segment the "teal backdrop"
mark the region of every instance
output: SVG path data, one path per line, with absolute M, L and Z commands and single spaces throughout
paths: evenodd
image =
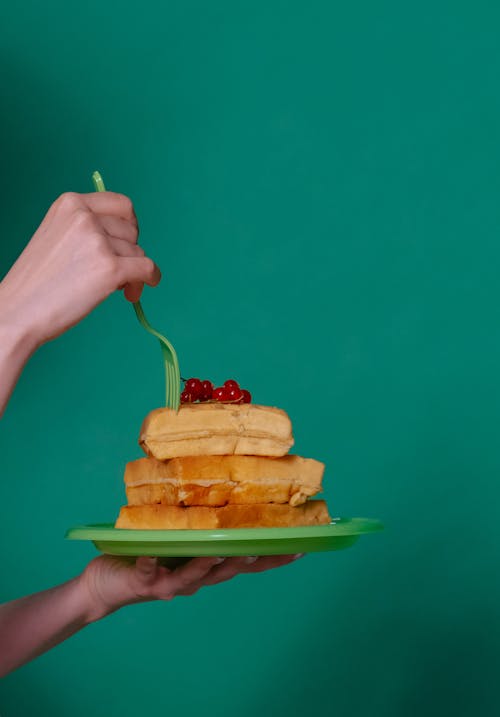
M 1 9 L 1 271 L 5 274 L 54 200 L 62 191 L 91 191 L 91 172 L 100 169 L 108 187 L 132 196 L 140 222 L 142 244 L 163 270 L 161 286 L 144 291 L 145 313 L 177 346 L 183 375 L 240 380 L 260 403 L 284 407 L 293 420 L 297 452 L 326 462 L 324 494 L 335 514 L 381 518 L 387 529 L 340 553 L 313 554 L 280 571 L 242 577 L 191 597 L 125 608 L 4 679 L 0 686 L 1 717 L 130 717 L 140 715 L 276 716 L 328 714 L 342 716 L 493 715 L 499 712 L 500 587 L 498 526 L 500 490 L 499 268 L 500 256 L 500 6 L 491 2 L 378 2 L 177 0 L 67 3 L 27 1 Z M 132 309 L 118 293 L 60 339 L 42 347 L 25 368 L 1 424 L 1 600 L 8 600 L 61 583 L 80 572 L 96 552 L 91 544 L 64 541 L 65 530 L 74 524 L 113 521 L 124 499 L 123 464 L 141 454 L 136 440 L 143 415 L 163 402 L 164 382 L 159 348 L 138 325 Z

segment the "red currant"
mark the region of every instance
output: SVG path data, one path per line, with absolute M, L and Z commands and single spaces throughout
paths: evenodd
M 193 399 L 191 395 L 188 391 L 184 390 L 181 394 L 180 399 L 182 404 L 183 403 L 190 403 L 194 400 Z
M 242 396 L 242 402 L 245 403 L 250 403 L 251 401 L 251 395 L 249 391 L 245 389 L 244 388 L 241 392 Z
M 224 402 L 229 400 L 229 396 L 228 395 L 229 393 L 225 386 L 221 386 L 223 387 L 218 387 L 214 389 L 212 397 L 214 399 L 221 402 Z
M 208 380 L 201 381 L 201 392 L 199 398 L 200 401 L 207 401 L 212 399 L 213 394 L 214 386 L 212 382 Z
M 184 391 L 190 393 L 192 401 L 196 401 L 200 396 L 202 392 L 202 382 L 197 378 L 190 378 L 185 382 Z
M 234 380 L 226 380 L 224 383 L 224 387 L 228 389 L 229 390 L 238 389 L 240 388 L 238 383 Z
M 235 403 L 240 402 L 242 402 L 243 395 L 242 391 L 238 388 L 232 388 L 228 390 L 228 400 Z

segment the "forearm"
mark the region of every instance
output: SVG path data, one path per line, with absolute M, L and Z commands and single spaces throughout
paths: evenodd
M 8 307 L 3 305 L 0 293 L 0 417 L 2 416 L 6 406 L 23 368 L 36 347 L 36 342 L 22 326 L 8 322 L 8 316 L 3 315 L 4 311 L 8 314 Z
M 0 605 L 0 678 L 68 638 L 91 622 L 88 601 L 80 583 L 80 578 L 76 578 L 54 588 L 7 603 Z
M 17 281 L 14 269 L 0 282 L 0 418 L 2 415 L 24 366 L 41 342 L 36 329 L 40 318 L 36 316 L 37 307 L 25 303 L 19 279 Z

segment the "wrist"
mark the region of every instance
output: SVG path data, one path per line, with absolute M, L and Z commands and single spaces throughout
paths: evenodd
M 0 317 L 0 352 L 7 358 L 14 358 L 23 364 L 28 360 L 38 347 L 39 343 L 33 333 L 26 327 L 21 324 L 6 317 Z M 0 311 L 3 307 L 0 303 Z
M 16 357 L 24 361 L 28 359 L 42 343 L 39 339 L 34 322 L 31 323 L 19 314 L 18 308 L 15 304 L 7 295 L 0 284 L 0 334 L 1 340 L 0 345 L 4 352 L 8 352 L 9 356 Z
M 86 621 L 90 623 L 98 621 L 128 604 L 134 601 L 126 582 L 121 579 L 116 580 L 122 571 L 115 572 L 110 564 L 110 556 L 101 555 L 91 561 L 77 579 Z
M 7 298 L 0 284 L 0 374 L 1 378 L 0 387 L 0 418 L 2 417 L 6 406 L 24 366 L 39 345 L 35 334 L 25 323 L 16 311 L 14 306 Z
M 97 621 L 106 616 L 107 612 L 99 604 L 89 587 L 85 572 L 74 578 L 74 588 L 79 611 L 82 621 L 86 624 L 90 624 Z
M 91 606 L 81 580 L 81 576 L 78 576 L 65 583 L 62 587 L 66 595 L 65 599 L 68 610 L 68 614 L 72 622 L 79 628 L 83 627 L 93 622 Z

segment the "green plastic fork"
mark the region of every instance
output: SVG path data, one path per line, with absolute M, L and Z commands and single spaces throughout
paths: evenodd
M 132 303 L 137 317 L 143 328 L 159 340 L 165 365 L 166 393 L 166 406 L 177 411 L 180 404 L 180 373 L 178 360 L 176 352 L 174 348 L 170 342 L 150 325 L 146 318 L 140 301 Z M 102 177 L 98 171 L 94 171 L 92 177 L 96 192 L 106 191 Z

